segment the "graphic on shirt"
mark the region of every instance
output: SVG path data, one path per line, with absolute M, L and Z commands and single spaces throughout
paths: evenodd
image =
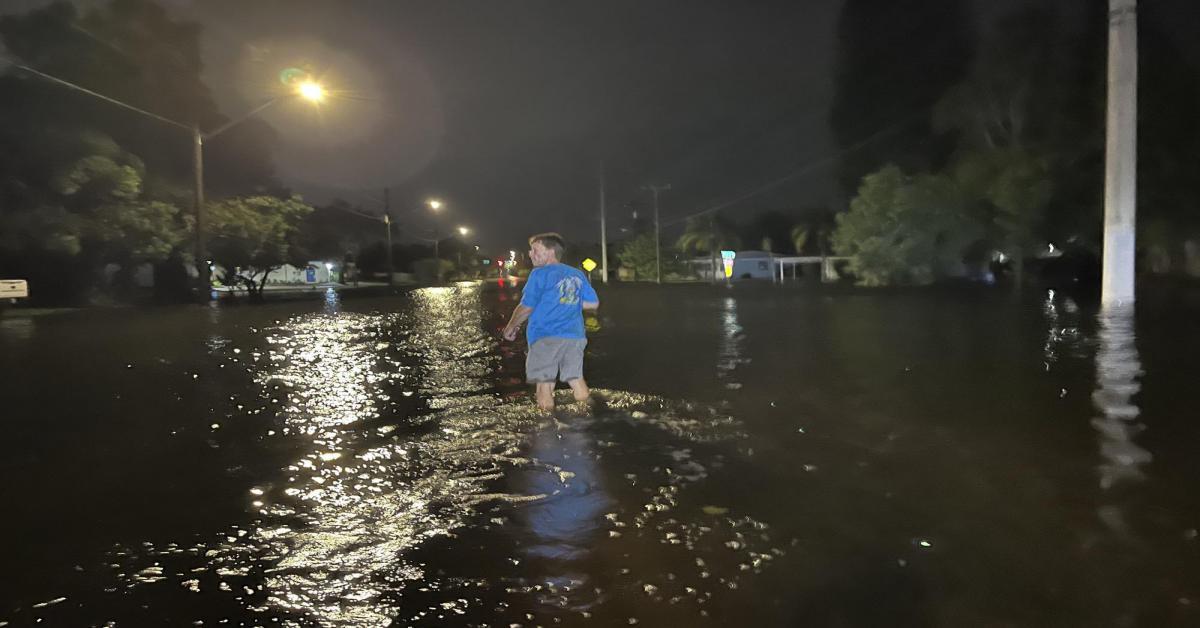
M 568 276 L 560 280 L 557 284 L 560 304 L 572 305 L 579 302 L 579 292 L 581 288 L 582 281 L 579 277 Z

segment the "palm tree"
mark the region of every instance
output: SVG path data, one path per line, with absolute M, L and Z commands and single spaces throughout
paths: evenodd
M 740 240 L 730 224 L 720 218 L 719 214 L 714 217 L 703 216 L 690 218 L 687 222 L 685 231 L 676 242 L 676 247 L 685 254 L 691 253 L 696 254 L 710 253 L 725 248 L 739 248 Z
M 802 255 L 804 247 L 808 240 L 810 232 L 808 226 L 801 224 L 797 224 L 791 229 L 790 236 L 796 255 Z

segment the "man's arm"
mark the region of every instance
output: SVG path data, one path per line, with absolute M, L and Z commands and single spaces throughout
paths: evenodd
M 503 337 L 510 341 L 515 340 L 518 332 L 520 328 L 533 312 L 533 308 L 526 306 L 522 304 L 518 304 L 514 310 L 510 319 L 503 331 Z
M 582 291 L 581 298 L 583 310 L 594 311 L 598 309 L 599 305 L 599 298 L 594 288 L 590 282 L 585 280 L 582 286 Z

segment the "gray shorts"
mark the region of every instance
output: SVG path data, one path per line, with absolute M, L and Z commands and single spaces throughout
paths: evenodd
M 539 339 L 528 348 L 526 364 L 527 382 L 532 383 L 545 383 L 560 380 L 566 382 L 583 377 L 583 358 L 587 340 L 582 338 L 545 337 Z

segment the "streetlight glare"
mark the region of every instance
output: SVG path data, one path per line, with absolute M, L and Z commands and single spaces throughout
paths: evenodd
M 459 232 L 462 236 L 467 236 L 470 232 L 469 228 L 465 227 L 466 226 L 461 226 L 457 228 Z
M 315 103 L 320 103 L 326 98 L 326 91 L 324 87 L 315 81 L 309 80 L 305 80 L 297 85 L 297 93 L 303 98 Z
M 442 202 L 438 200 L 428 200 L 428 204 L 431 209 L 435 211 L 439 210 L 442 206 Z

